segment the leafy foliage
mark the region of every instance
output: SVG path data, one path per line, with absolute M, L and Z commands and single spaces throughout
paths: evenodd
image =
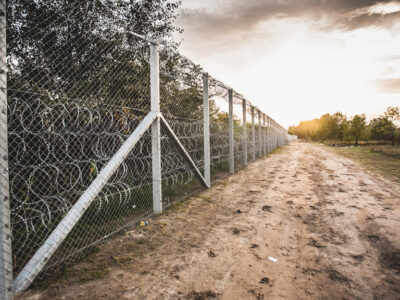
M 333 140 L 337 142 L 354 141 L 356 146 L 360 140 L 368 140 L 372 139 L 378 141 L 390 142 L 394 145 L 396 141 L 400 142 L 400 128 L 396 125 L 396 121 L 400 121 L 400 107 L 388 107 L 384 114 L 377 118 L 373 119 L 367 124 L 367 122 L 365 114 L 358 114 L 349 119 L 343 114 L 339 112 L 332 114 L 325 114 L 318 119 L 307 121 L 302 121 L 296 126 L 289 127 L 289 134 L 293 134 L 302 139 L 318 141 Z

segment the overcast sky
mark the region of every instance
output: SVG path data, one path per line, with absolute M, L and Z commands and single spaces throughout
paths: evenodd
M 340 111 L 350 116 L 357 113 L 365 113 L 371 118 L 383 112 L 387 106 L 400 105 L 400 1 L 339 0 L 184 0 L 177 23 L 183 30 L 181 51 L 215 77 L 231 86 L 246 97 L 254 104 L 286 127 L 296 124 L 301 120 L 316 118 L 327 112 L 332 113 Z

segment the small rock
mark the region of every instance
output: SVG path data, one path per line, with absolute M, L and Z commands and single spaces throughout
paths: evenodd
M 272 207 L 268 205 L 264 205 L 262 208 L 263 211 L 273 212 L 272 211 L 271 209 Z
M 210 249 L 208 252 L 208 256 L 211 257 L 216 257 L 217 256 L 215 252 L 214 252 Z
M 233 234 L 237 235 L 238 233 L 239 235 L 240 231 L 239 229 L 235 227 L 235 229 L 234 227 L 232 231 L 233 233 Z
M 264 284 L 269 284 L 270 281 L 268 277 L 263 277 L 260 281 L 259 283 Z

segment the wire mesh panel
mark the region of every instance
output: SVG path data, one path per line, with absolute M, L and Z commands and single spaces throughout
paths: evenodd
M 260 140 L 259 129 L 260 131 L 259 122 L 258 111 L 255 110 L 254 114 L 255 132 L 255 157 L 258 158 L 260 157 L 260 148 L 261 150 L 260 144 Z
M 202 93 L 202 70 L 200 67 L 178 53 L 166 47 L 161 47 L 160 52 L 160 101 L 161 111 L 166 119 L 178 119 L 189 123 L 202 120 L 203 116 L 202 106 L 203 102 Z
M 141 219 L 153 213 L 152 193 L 151 150 L 151 137 L 150 130 L 147 131 L 119 167 L 79 221 L 42 271 L 42 275 L 56 270 L 64 264 L 86 255 L 96 249 L 99 243 L 126 228 L 136 223 Z M 120 143 L 112 141 L 114 146 L 118 147 Z
M 162 182 L 163 194 L 162 201 L 165 208 L 204 188 L 196 176 L 194 167 L 190 165 L 183 155 L 179 147 L 174 141 L 163 125 L 161 131 L 162 163 Z M 190 124 L 178 124 L 175 122 L 171 122 L 173 129 L 180 141 L 183 141 L 183 145 L 190 155 L 197 166 L 200 167 L 202 163 L 202 148 L 197 148 L 201 143 L 196 135 L 187 135 L 190 131 L 186 132 L 185 130 L 190 130 Z M 200 125 L 197 130 L 201 127 Z
M 160 52 L 160 102 L 161 110 L 168 124 L 181 145 L 194 163 L 197 169 L 202 172 L 204 168 L 204 149 L 203 126 L 203 82 L 202 78 L 203 74 L 200 67 L 173 50 L 167 47 L 161 47 Z M 187 161 L 180 148 L 164 126 L 161 131 L 162 139 L 161 143 L 162 155 L 163 206 L 167 207 L 173 203 L 203 188 L 197 177 L 193 166 Z
M 215 109 L 210 110 L 210 144 L 211 166 L 211 181 L 213 182 L 229 174 L 229 124 L 228 105 L 229 89 L 224 86 L 219 82 L 212 78 L 210 79 L 210 102 Z
M 18 15 L 19 22 L 12 23 L 17 12 L 23 15 L 23 9 L 16 11 L 10 10 L 8 52 L 8 98 L 10 170 L 10 197 L 13 240 L 14 273 L 17 275 L 106 164 L 117 151 L 150 109 L 149 53 L 147 42 L 127 32 L 120 31 L 112 14 L 89 8 L 83 1 L 64 11 L 55 4 L 47 2 L 38 5 L 24 18 Z M 54 266 L 82 255 L 94 245 L 132 221 L 138 216 L 151 211 L 151 195 L 148 191 L 151 180 L 150 151 L 148 133 L 120 167 L 47 265 L 42 274 L 55 270 Z
M 211 170 L 212 174 L 211 178 L 213 182 L 214 181 L 228 174 L 229 168 L 228 160 L 229 158 L 229 129 L 228 122 L 216 121 L 210 121 L 210 141 L 211 163 Z
M 234 139 L 234 160 L 235 170 L 239 170 L 240 168 L 244 167 L 244 149 L 245 145 L 244 141 L 243 116 L 243 112 L 242 99 L 238 98 L 234 94 L 233 101 L 233 117 Z
M 253 136 L 253 132 L 252 119 L 253 121 L 252 113 L 251 104 L 247 104 L 247 146 L 248 160 L 249 162 L 254 160 L 253 155 L 255 147 L 254 146 L 253 141 L 254 143 Z

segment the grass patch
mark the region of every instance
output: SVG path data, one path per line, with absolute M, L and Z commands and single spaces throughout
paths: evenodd
M 396 157 L 400 159 L 400 146 L 394 146 L 383 145 L 379 146 L 374 146 L 370 147 L 370 151 L 375 153 L 379 153 L 384 154 L 390 156 Z
M 267 157 L 271 155 L 280 153 L 285 150 L 285 147 L 281 146 L 283 147 L 278 147 L 274 149 L 267 154 Z
M 377 172 L 385 177 L 390 179 L 400 184 L 400 146 L 365 146 L 363 147 L 325 147 L 334 152 L 343 156 L 354 160 L 358 162 L 363 166 L 369 170 Z
M 98 279 L 104 278 L 109 272 L 109 270 L 106 264 L 102 263 L 97 265 L 89 267 L 79 268 L 75 268 L 67 269 L 66 272 L 66 279 L 73 279 L 73 282 L 80 283 L 86 282 Z

